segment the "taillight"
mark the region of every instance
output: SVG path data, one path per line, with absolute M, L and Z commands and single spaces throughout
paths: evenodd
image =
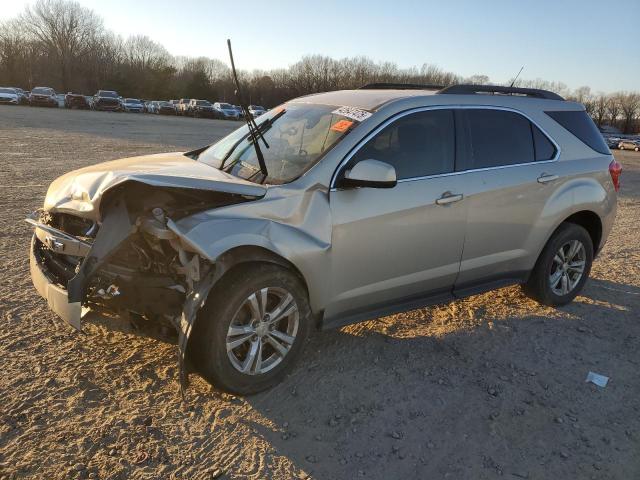
M 620 187 L 620 177 L 622 170 L 622 165 L 614 159 L 609 165 L 609 172 L 612 179 L 615 191 L 619 191 Z

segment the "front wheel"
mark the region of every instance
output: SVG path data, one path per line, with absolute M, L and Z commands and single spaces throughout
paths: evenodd
M 252 394 L 269 388 L 280 382 L 300 355 L 312 328 L 312 317 L 306 289 L 299 278 L 287 269 L 269 264 L 254 264 L 238 267 L 230 272 L 212 291 L 199 314 L 192 337 L 192 359 L 197 370 L 214 385 L 224 390 L 238 394 Z
M 593 259 L 594 249 L 590 234 L 581 226 L 570 223 L 563 223 L 550 238 L 537 261 L 529 279 L 523 286 L 524 293 L 544 305 L 553 306 L 565 305 L 573 300 L 581 291 L 589 275 Z

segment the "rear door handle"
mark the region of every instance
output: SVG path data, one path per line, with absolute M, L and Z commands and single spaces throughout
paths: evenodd
M 558 175 L 542 174 L 541 176 L 537 178 L 538 183 L 544 184 L 547 183 L 557 180 L 559 178 Z
M 445 205 L 457 202 L 463 199 L 463 195 L 461 194 L 452 194 L 449 192 L 444 193 L 440 198 L 436 199 L 436 204 L 441 205 Z

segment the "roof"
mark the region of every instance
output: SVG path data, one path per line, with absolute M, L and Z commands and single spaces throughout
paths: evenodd
M 292 102 L 297 103 L 305 103 L 331 105 L 341 106 L 346 105 L 361 109 L 373 111 L 378 109 L 383 105 L 391 101 L 409 97 L 433 95 L 438 92 L 431 90 L 384 89 L 376 90 L 372 90 L 342 90 L 316 94 L 312 94 L 294 99 Z
M 455 85 L 439 90 L 433 87 L 409 84 L 405 86 L 400 85 L 396 88 L 386 88 L 396 84 L 372 84 L 356 90 L 342 90 L 308 95 L 291 100 L 295 103 L 305 103 L 344 106 L 345 105 L 370 111 L 374 111 L 391 102 L 403 99 L 440 95 L 448 97 L 442 99 L 444 104 L 454 100 L 450 96 L 458 97 L 463 96 L 463 103 L 477 103 L 470 96 L 483 98 L 494 97 L 490 102 L 496 100 L 511 103 L 520 99 L 551 101 L 556 102 L 561 100 L 564 104 L 564 99 L 555 93 L 537 89 L 520 88 L 486 85 Z

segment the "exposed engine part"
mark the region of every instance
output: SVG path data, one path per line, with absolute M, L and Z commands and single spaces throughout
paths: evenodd
M 114 284 L 110 284 L 106 290 L 100 288 L 93 294 L 105 300 L 109 300 L 115 297 L 120 295 L 121 293 L 118 286 Z

